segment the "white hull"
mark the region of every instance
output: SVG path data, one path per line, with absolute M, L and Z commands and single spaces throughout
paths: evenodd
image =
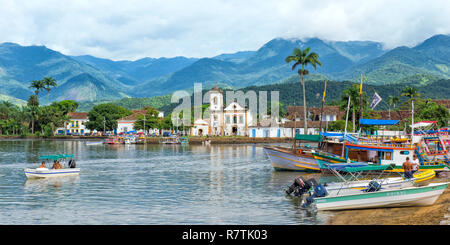
M 37 178 L 50 178 L 55 177 L 74 176 L 79 175 L 81 169 L 77 168 L 53 169 L 42 168 L 30 169 L 28 168 L 24 170 L 25 174 L 28 179 Z
M 327 183 L 326 188 L 327 192 L 331 195 L 336 195 L 353 194 L 360 193 L 368 187 L 370 180 L 364 180 L 360 181 L 354 181 L 344 182 L 340 183 L 340 182 Z M 412 187 L 414 183 L 414 179 L 410 180 L 406 180 L 400 177 L 392 177 L 394 178 L 389 178 L 377 180 L 376 181 L 381 184 L 381 190 L 385 190 L 400 189 L 405 188 Z
M 444 183 L 445 187 L 442 188 L 443 183 L 432 183 L 427 186 L 421 187 L 413 187 L 395 190 L 389 190 L 365 193 L 339 196 L 335 197 L 331 197 L 317 198 L 315 201 L 318 210 L 334 210 L 359 209 L 393 207 L 418 206 L 427 206 L 432 205 L 443 192 L 448 184 Z

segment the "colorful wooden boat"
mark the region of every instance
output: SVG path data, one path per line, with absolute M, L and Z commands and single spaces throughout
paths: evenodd
M 292 150 L 292 148 L 276 147 L 268 146 L 264 146 L 263 149 L 266 154 L 270 160 L 274 169 L 279 170 L 302 171 L 314 171 L 318 172 L 320 169 L 316 159 L 315 158 L 312 151 L 308 151 L 300 149 Z

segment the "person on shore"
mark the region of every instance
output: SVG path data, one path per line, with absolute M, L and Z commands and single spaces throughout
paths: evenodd
M 41 165 L 37 168 L 46 168 L 45 161 L 42 161 Z
M 413 174 L 419 170 L 419 161 L 416 155 L 414 153 L 413 157 L 412 166 L 412 174 Z
M 412 173 L 412 163 L 410 161 L 409 157 L 406 157 L 406 161 L 402 164 L 402 168 L 404 171 L 404 175 L 406 179 L 408 179 L 413 178 Z
M 52 168 L 53 169 L 61 169 L 62 167 L 60 163 L 58 162 L 60 161 L 55 160 L 53 165 Z

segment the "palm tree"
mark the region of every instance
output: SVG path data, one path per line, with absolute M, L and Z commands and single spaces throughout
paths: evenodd
M 47 94 L 47 104 L 48 106 L 49 93 L 51 89 L 49 88 L 52 87 L 56 87 L 57 85 L 56 80 L 54 78 L 48 77 L 44 77 L 44 79 L 42 81 L 48 93 Z
M 420 98 L 420 94 L 416 88 L 407 86 L 403 89 L 401 96 L 403 96 L 409 98 L 408 101 L 408 102 L 410 105 L 410 110 L 412 110 L 412 101 L 414 101 L 414 103 L 419 96 Z
M 33 82 L 32 80 L 32 84 L 31 82 L 30 88 L 34 88 L 35 90 L 36 97 L 39 94 L 40 90 L 44 89 L 45 86 L 42 80 L 34 80 Z
M 286 63 L 290 63 L 291 61 L 295 62 L 291 69 L 293 70 L 299 65 L 301 65 L 301 69 L 298 70 L 298 72 L 301 77 L 301 81 L 303 93 L 304 121 L 304 133 L 307 134 L 307 118 L 306 97 L 306 93 L 305 89 L 304 76 L 310 72 L 304 68 L 310 63 L 316 70 L 317 63 L 320 67 L 323 64 L 318 60 L 319 56 L 317 53 L 313 52 L 310 53 L 311 47 L 306 47 L 303 51 L 298 48 L 294 48 L 292 55 L 285 58 Z
M 398 96 L 389 96 L 388 105 L 395 110 L 398 114 L 400 119 L 402 119 L 401 114 L 397 111 L 399 110 L 396 110 L 397 106 L 400 102 L 400 97 Z
M 356 122 L 358 118 L 358 126 L 359 124 L 360 115 L 356 115 L 356 111 L 359 111 L 361 106 L 362 106 L 362 109 L 367 110 L 366 108 L 368 100 L 365 92 L 363 92 L 362 97 L 362 105 L 360 103 L 359 85 L 355 84 L 351 85 L 353 86 L 348 87 L 344 90 L 343 90 L 340 101 L 340 108 L 344 110 L 347 110 L 348 100 L 350 96 L 350 106 L 349 110 L 353 111 L 352 112 L 352 115 L 353 133 L 356 129 Z
M 414 100 L 415 98 L 420 97 L 420 94 L 416 88 L 407 86 L 403 89 L 401 96 L 403 96 L 409 98 L 410 100 Z

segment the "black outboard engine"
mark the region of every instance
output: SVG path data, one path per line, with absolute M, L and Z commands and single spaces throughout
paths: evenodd
M 286 194 L 289 195 L 293 193 L 295 197 L 296 196 L 301 196 L 305 193 L 311 188 L 311 183 L 310 185 L 309 181 L 305 181 L 302 177 L 299 177 L 295 179 L 293 184 L 287 188 L 289 189 L 286 190 Z
M 369 182 L 368 187 L 365 191 L 366 192 L 373 192 L 377 191 L 381 189 L 381 185 L 377 181 L 373 180 Z
M 76 164 L 75 160 L 71 159 L 70 159 L 68 163 L 69 168 L 76 168 Z

